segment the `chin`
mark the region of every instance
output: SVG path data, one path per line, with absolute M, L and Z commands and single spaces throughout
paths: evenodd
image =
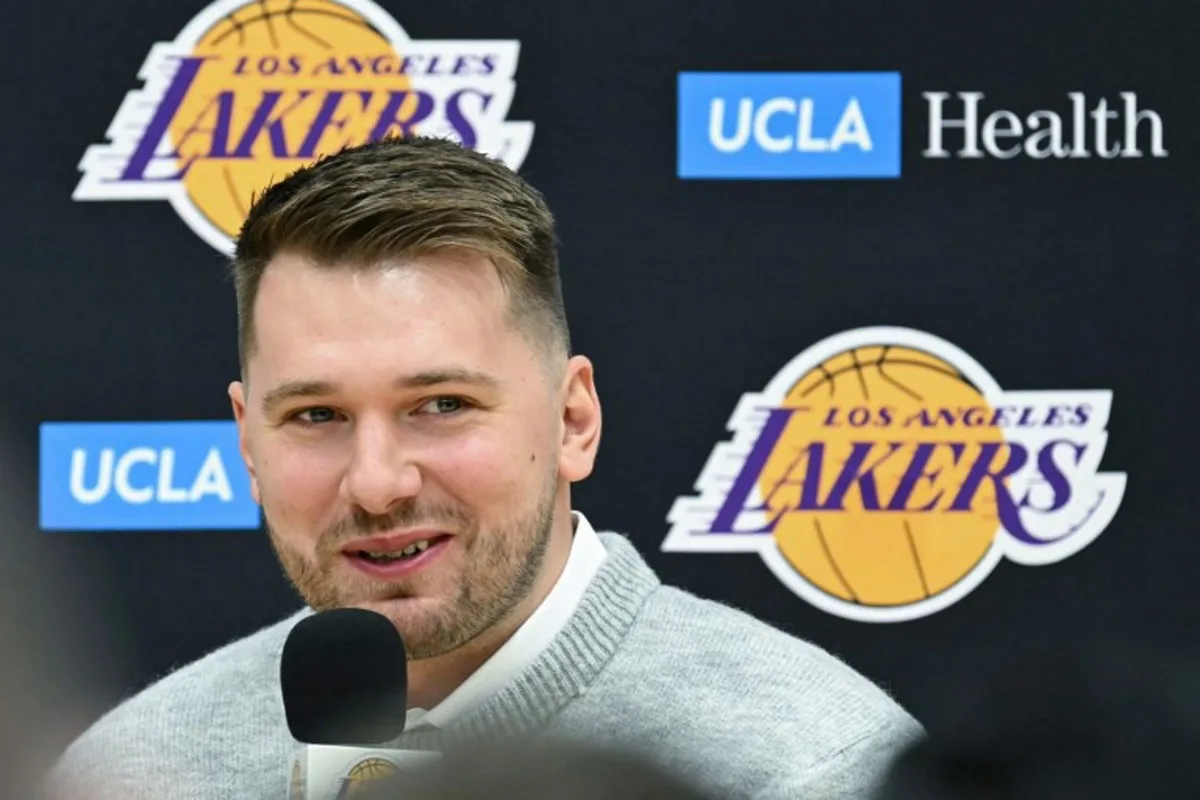
M 370 599 L 347 604 L 351 607 L 364 609 L 378 613 L 388 618 L 402 633 L 407 628 L 411 628 L 414 624 L 422 622 L 435 612 L 437 605 L 435 598 L 421 597 L 403 597 L 393 598 Z

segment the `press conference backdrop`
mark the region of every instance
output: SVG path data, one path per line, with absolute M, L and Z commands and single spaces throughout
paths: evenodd
M 268 180 L 347 142 L 415 132 L 452 136 L 521 170 L 546 194 L 560 221 L 565 292 L 577 350 L 594 358 L 606 421 L 597 472 L 574 495 L 596 526 L 627 532 L 666 581 L 742 608 L 843 656 L 920 715 L 946 675 L 994 666 L 1018 645 L 1098 633 L 1154 644 L 1186 641 L 1200 622 L 1192 575 L 1200 559 L 1195 492 L 1198 196 L 1195 12 L 1168 2 L 810 2 L 428 3 L 352 0 L 59 3 L 10 10 L 0 34 L 9 110 L 3 161 L 7 290 L 0 295 L 9 357 L 2 403 L 19 440 L 18 465 L 39 490 L 24 499 L 39 525 L 7 532 L 12 554 L 35 538 L 61 560 L 85 564 L 108 604 L 101 624 L 124 624 L 125 657 L 106 685 L 113 702 L 169 669 L 277 619 L 298 605 L 275 563 L 239 462 L 225 388 L 237 376 L 234 299 L 224 260 L 251 195 Z

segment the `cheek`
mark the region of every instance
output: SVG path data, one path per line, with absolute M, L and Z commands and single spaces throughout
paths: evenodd
M 340 473 L 337 464 L 331 462 L 328 454 L 316 449 L 279 445 L 267 448 L 265 456 L 258 464 L 257 474 L 265 510 L 274 526 L 283 534 L 319 527 L 336 506 Z
M 486 513 L 488 508 L 521 506 L 527 503 L 548 469 L 544 447 L 536 452 L 531 442 L 517 442 L 497 436 L 474 435 L 431 449 L 426 465 L 434 479 L 467 505 Z

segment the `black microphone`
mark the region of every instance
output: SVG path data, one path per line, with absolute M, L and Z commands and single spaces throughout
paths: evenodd
M 289 731 L 299 741 L 310 744 L 341 745 L 372 745 L 392 740 L 404 731 L 407 707 L 407 660 L 404 642 L 390 621 L 379 613 L 347 607 L 318 613 L 301 620 L 288 635 L 281 657 L 281 686 Z
M 394 739 L 404 731 L 407 712 L 407 658 L 403 640 L 388 618 L 371 611 L 349 608 L 324 611 L 301 620 L 288 635 L 281 657 L 280 680 L 288 728 L 295 739 L 307 745 L 293 763 L 288 797 L 295 800 L 335 800 L 363 788 L 360 784 L 396 774 L 403 764 L 426 760 L 433 754 L 372 748 Z

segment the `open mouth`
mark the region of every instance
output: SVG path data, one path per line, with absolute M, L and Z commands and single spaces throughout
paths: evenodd
M 431 547 L 450 538 L 444 534 L 443 536 L 436 536 L 426 540 L 421 540 L 408 545 L 402 549 L 391 551 L 351 551 L 351 555 L 376 564 L 386 564 L 414 559 L 421 555 Z

